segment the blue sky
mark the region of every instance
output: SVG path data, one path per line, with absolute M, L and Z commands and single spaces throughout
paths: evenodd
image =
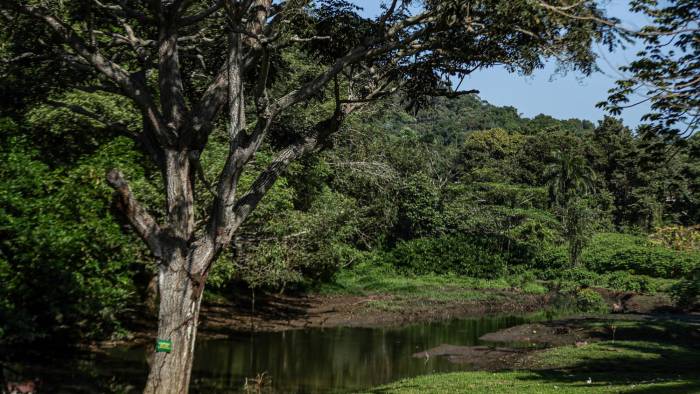
M 641 46 L 631 46 L 624 50 L 618 49 L 611 53 L 602 48 L 595 48 L 599 55 L 598 66 L 602 71 L 588 77 L 573 72 L 563 76 L 555 75 L 556 64 L 552 61 L 544 68 L 527 77 L 511 74 L 501 68 L 476 71 L 462 83 L 462 89 L 476 89 L 480 91 L 480 96 L 495 105 L 503 106 L 507 105 L 515 107 L 523 116 L 530 117 L 543 113 L 560 119 L 577 118 L 595 121 L 602 119 L 604 112 L 595 107 L 596 103 L 606 98 L 607 90 L 614 86 L 614 81 L 621 76 L 617 68 L 634 59 L 634 55 Z M 609 16 L 614 16 L 620 19 L 626 27 L 637 28 L 649 23 L 646 18 L 628 11 L 628 2 L 624 0 L 609 0 L 603 3 Z M 624 111 L 621 116 L 625 124 L 634 128 L 640 123 L 640 118 L 648 109 L 648 105 L 640 105 Z M 363 13 L 369 16 L 376 16 L 380 11 L 381 0 L 351 0 L 363 9 Z

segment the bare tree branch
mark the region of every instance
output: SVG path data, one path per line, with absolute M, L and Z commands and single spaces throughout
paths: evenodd
M 121 134 L 134 138 L 135 136 L 124 123 L 118 122 L 112 122 L 105 119 L 101 116 L 93 111 L 91 111 L 83 106 L 75 104 L 69 104 L 49 99 L 44 102 L 50 105 L 59 108 L 64 108 L 74 113 L 93 120 L 100 123 L 106 127 L 117 131 Z
M 128 17 L 139 21 L 145 23 L 153 23 L 153 19 L 140 11 L 127 5 L 126 1 L 122 0 L 116 1 L 120 4 L 106 4 L 98 0 L 93 0 L 94 3 L 99 7 L 110 11 L 114 16 L 119 17 Z
M 228 234 L 233 234 L 255 208 L 273 185 L 279 176 L 288 168 L 289 164 L 301 157 L 318 149 L 324 144 L 328 137 L 339 130 L 343 120 L 355 107 L 348 107 L 343 111 L 337 111 L 329 118 L 317 124 L 312 134 L 289 146 L 281 151 L 262 173 L 258 176 L 249 189 L 236 203 L 233 207 L 233 219 L 229 226 L 226 230 Z
M 206 142 L 209 134 L 212 130 L 213 122 L 220 113 L 227 100 L 228 76 L 229 72 L 228 67 L 228 62 L 224 62 L 215 77 L 202 95 L 198 102 L 194 104 L 185 123 L 181 128 L 185 134 L 183 137 L 183 143 L 188 144 L 194 144 L 195 149 L 201 149 Z M 256 51 L 243 55 L 242 64 L 242 72 L 244 73 L 256 64 L 259 58 L 260 52 Z
M 207 18 L 221 9 L 222 9 L 226 1 L 227 0 L 216 0 L 214 4 L 207 8 L 195 14 L 188 16 L 181 17 L 179 21 L 178 20 L 178 25 L 183 26 L 187 26 L 192 25 L 198 23 Z
M 390 5 L 387 9 L 385 13 L 383 14 L 379 20 L 379 24 L 384 25 L 394 14 L 397 4 L 399 0 L 392 0 L 391 4 Z
M 119 209 L 123 212 L 128 219 L 138 235 L 144 240 L 153 254 L 159 259 L 162 257 L 161 232 L 160 227 L 154 218 L 140 205 L 131 192 L 127 182 L 122 173 L 115 169 L 111 169 L 107 175 L 107 181 L 115 190 L 115 196 L 117 199 Z

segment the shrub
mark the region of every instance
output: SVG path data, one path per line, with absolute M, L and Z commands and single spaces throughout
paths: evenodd
M 508 280 L 511 285 L 515 287 L 520 287 L 526 283 L 534 282 L 538 279 L 535 271 L 529 270 L 523 264 L 518 266 L 513 266 L 509 267 L 507 274 Z
M 549 286 L 561 293 L 574 293 L 582 288 L 595 287 L 601 286 L 603 282 L 601 276 L 598 274 L 581 267 L 560 270 L 562 269 L 551 269 L 540 271 L 539 278 L 550 282 Z
M 19 343 L 53 338 L 57 344 L 64 340 L 102 338 L 123 332 L 122 319 L 139 302 L 136 285 L 137 277 L 150 275 L 148 269 L 142 262 L 147 259 L 144 245 L 133 237 L 122 233 L 121 223 L 109 213 L 113 192 L 103 181 L 105 169 L 114 166 L 130 170 L 134 183 L 147 182 L 135 163 L 142 158 L 133 151 L 114 163 L 112 150 L 128 151 L 132 143 L 125 139 L 117 139 L 69 168 L 53 170 L 36 159 L 39 153 L 26 149 L 19 140 L 0 150 L 0 262 L 0 342 Z
M 460 236 L 445 236 L 437 238 L 423 238 L 399 242 L 391 252 L 389 258 L 393 265 L 401 271 L 418 275 L 433 273 L 442 274 L 449 273 L 481 278 L 492 278 L 502 276 L 505 272 L 507 258 L 503 254 L 495 251 L 493 247 L 486 242 L 472 237 Z
M 688 276 L 688 277 L 678 283 L 671 288 L 671 294 L 677 306 L 684 309 L 693 309 L 696 304 L 700 301 L 700 269 L 697 269 Z
M 572 268 L 564 270 L 558 272 L 556 279 L 558 279 L 563 282 L 570 282 L 575 284 L 581 287 L 591 287 L 600 285 L 601 281 L 600 275 L 594 272 L 592 272 L 580 267 L 576 268 Z
M 568 258 L 568 253 L 565 246 L 557 246 L 550 244 L 545 244 L 536 254 L 533 261 L 533 267 L 545 271 L 549 270 L 556 271 L 563 269 L 569 265 Z
M 601 295 L 597 292 L 591 289 L 582 289 L 576 292 L 576 304 L 579 309 L 584 312 L 601 312 L 606 311 L 609 309 L 607 304 Z
M 512 266 L 508 268 L 507 281 L 509 286 L 513 288 L 517 288 L 528 294 L 542 294 L 546 293 L 548 289 L 543 284 L 538 282 L 536 272 L 529 270 L 524 266 L 520 265 L 521 266 Z
M 648 242 L 644 237 L 613 233 L 600 233 L 594 237 L 589 247 L 584 250 L 582 260 L 586 267 L 593 271 L 601 273 L 616 271 L 627 271 L 634 274 L 668 278 L 678 278 L 688 274 L 700 263 L 700 253 L 674 250 Z
M 527 294 L 546 294 L 548 290 L 548 288 L 543 285 L 539 283 L 533 282 L 526 282 L 528 283 L 524 283 L 521 287 L 522 292 L 526 293 Z
M 657 280 L 645 275 L 634 275 L 624 271 L 616 271 L 604 275 L 602 280 L 606 287 L 617 290 L 641 293 L 653 293 L 657 291 L 659 284 Z

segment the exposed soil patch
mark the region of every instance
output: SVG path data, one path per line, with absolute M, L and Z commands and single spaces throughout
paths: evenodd
M 574 319 L 560 322 L 528 324 L 513 327 L 484 335 L 480 339 L 484 341 L 496 343 L 506 343 L 524 346 L 556 346 L 569 345 L 592 339 L 588 330 L 575 323 Z
M 603 296 L 610 306 L 612 311 L 616 313 L 656 314 L 663 313 L 671 313 L 678 312 L 674 306 L 670 297 L 665 294 L 659 294 L 649 295 L 617 291 L 601 288 L 595 288 L 594 290 Z
M 480 340 L 496 344 L 507 344 L 526 347 L 547 347 L 569 345 L 581 346 L 587 343 L 603 340 L 647 340 L 676 342 L 680 343 L 700 341 L 700 316 L 694 315 L 670 315 L 666 316 L 650 315 L 626 315 L 616 314 L 597 317 L 573 317 L 568 319 L 516 326 L 483 335 Z M 674 321 L 683 322 L 692 324 L 677 327 L 673 326 Z M 638 322 L 641 324 L 628 324 L 632 322 Z
M 451 362 L 466 365 L 475 370 L 489 370 L 494 371 L 508 369 L 516 369 L 525 367 L 534 353 L 544 348 L 568 345 L 584 346 L 591 342 L 603 339 L 603 329 L 589 327 L 590 323 L 602 321 L 599 319 L 574 318 L 541 323 L 523 324 L 483 335 L 479 339 L 495 346 L 458 346 L 445 344 L 413 354 L 417 358 L 443 357 Z
M 413 354 L 413 358 L 419 358 L 428 359 L 432 357 L 444 357 L 453 363 L 462 364 L 473 370 L 495 370 L 502 369 L 506 366 L 514 365 L 520 362 L 529 352 L 523 349 L 505 348 L 495 348 L 483 346 L 458 346 L 443 344 L 440 346 Z

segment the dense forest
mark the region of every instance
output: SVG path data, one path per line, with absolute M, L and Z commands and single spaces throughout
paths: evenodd
M 641 129 L 633 131 L 614 118 L 605 118 L 597 124 L 576 119 L 558 120 L 542 114 L 531 119 L 520 116 L 514 107 L 496 107 L 472 95 L 454 99 L 438 98 L 413 113 L 398 99 L 355 117 L 321 155 L 294 164 L 265 199 L 212 274 L 209 287 L 222 297 L 241 287 L 269 291 L 301 291 L 332 283 L 339 271 L 386 266 L 408 275 L 435 273 L 485 278 L 529 276 L 538 280 L 566 279 L 587 284 L 638 291 L 652 291 L 667 282 L 655 278 L 678 279 L 688 276 L 699 260 L 697 230 L 692 226 L 700 221 L 700 138 L 696 136 L 672 144 Z M 2 243 L 0 308 L 4 341 L 33 341 L 58 335 L 102 337 L 122 333 L 133 310 L 147 310 L 153 273 L 145 250 L 115 212 L 111 190 L 103 182 L 104 173 L 115 164 L 112 151 L 126 151 L 118 165 L 130 173 L 141 199 L 157 211 L 159 173 L 145 164 L 142 156 L 113 124 L 101 124 L 86 116 L 76 116 L 63 106 L 41 103 L 2 121 L 1 202 Z M 118 125 L 131 121 L 119 102 L 105 95 L 65 92 L 54 100 L 109 113 Z M 212 177 L 222 158 L 216 156 L 226 142 L 213 138 L 214 153 L 202 159 L 203 177 Z M 270 158 L 268 145 L 255 158 L 259 170 Z M 246 172 L 243 182 L 250 182 L 255 174 Z M 208 194 L 205 185 L 198 193 Z M 89 135 L 83 130 L 99 130 Z

